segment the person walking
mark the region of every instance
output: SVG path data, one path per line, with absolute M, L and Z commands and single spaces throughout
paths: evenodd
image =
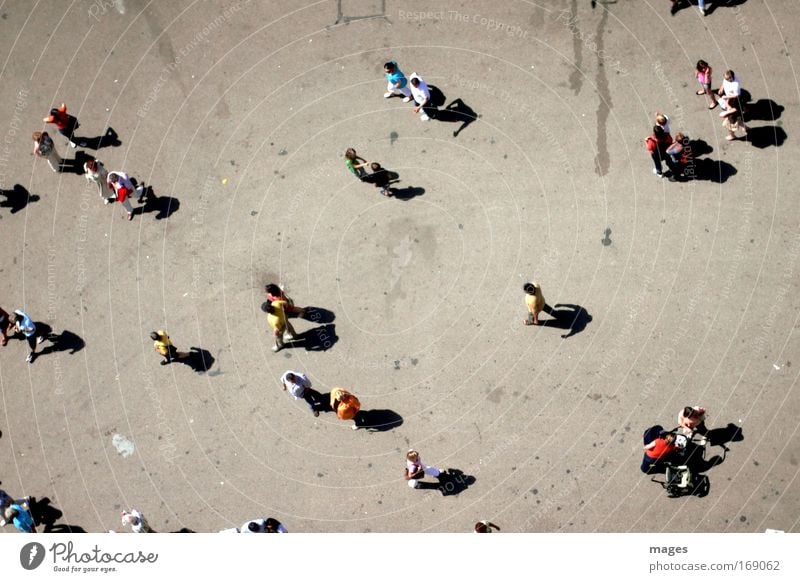
M 695 75 L 697 80 L 701 87 L 702 88 L 695 93 L 698 95 L 706 95 L 708 102 L 708 109 L 711 110 L 717 107 L 718 103 L 716 95 L 712 89 L 712 69 L 708 63 L 702 59 L 697 61 Z
M 415 102 L 414 113 L 420 113 L 420 121 L 427 121 L 430 119 L 429 112 L 432 116 L 434 109 L 431 104 L 431 95 L 428 87 L 424 80 L 415 73 L 413 73 L 410 78 L 411 92 Z
M 123 172 L 112 171 L 107 174 L 107 186 L 114 192 L 116 200 L 121 203 L 127 212 L 127 218 L 130 222 L 133 218 L 133 208 L 129 199 L 134 191 L 133 185 L 127 174 Z
M 369 162 L 357 155 L 356 150 L 352 148 L 347 148 L 345 155 L 345 164 L 349 171 L 360 180 L 363 179 L 366 174 L 365 168 Z
M 12 318 L 15 333 L 22 333 L 28 344 L 30 351 L 26 359 L 27 363 L 32 363 L 36 356 L 36 346 L 44 341 L 44 337 L 37 335 L 36 326 L 32 319 L 20 309 L 14 311 Z
M 9 329 L 12 324 L 8 313 L 0 307 L 0 345 L 6 346 L 8 341 L 8 336 L 7 334 Z
M 67 138 L 69 145 L 74 149 L 77 145 L 74 141 L 74 132 L 79 126 L 77 119 L 67 113 L 67 107 L 64 102 L 57 108 L 51 108 L 49 116 L 42 119 L 46 123 L 50 123 L 55 124 L 58 132 L 62 135 Z
M 117 198 L 113 196 L 108 186 L 108 172 L 102 162 L 91 157 L 84 163 L 84 174 L 88 182 L 96 184 L 100 195 L 103 199 L 105 204 L 109 204 Z
M 357 418 L 360 408 L 360 401 L 356 396 L 344 389 L 336 387 L 330 392 L 330 407 L 337 415 L 340 420 L 353 420 L 352 430 L 359 430 Z
M 321 394 L 312 388 L 311 382 L 305 374 L 298 372 L 290 371 L 286 371 L 281 378 L 281 382 L 284 391 L 289 391 L 295 400 L 304 399 L 315 417 L 319 417 L 319 407 L 322 402 L 322 398 Z
M 528 312 L 528 316 L 523 321 L 523 325 L 539 325 L 539 314 L 543 311 L 554 317 L 556 317 L 551 307 L 547 304 L 542 292 L 541 285 L 536 281 L 523 284 L 523 290 L 525 293 L 525 301 Z
M 47 159 L 49 165 L 54 172 L 59 173 L 63 160 L 57 152 L 54 144 L 47 132 L 40 132 L 33 132 L 32 137 L 34 144 L 33 152 L 35 156 Z
M 281 286 L 274 284 L 267 284 L 265 287 L 265 292 L 267 300 L 272 303 L 279 301 L 284 301 L 284 312 L 289 316 L 302 317 L 305 313 L 305 308 L 296 307 L 293 300 L 287 295 Z
M 664 132 L 663 128 L 658 125 L 654 125 L 652 135 L 646 138 L 646 147 L 654 163 L 653 174 L 659 177 L 663 177 L 663 170 L 661 161 L 666 158 L 666 150 L 672 142 L 672 138 L 669 134 Z
M 154 342 L 154 350 L 164 358 L 160 363 L 160 365 L 166 365 L 185 358 L 189 356 L 189 354 L 184 352 L 179 352 L 175 346 L 174 346 L 165 330 L 158 330 L 150 333 L 150 337 Z
M 727 70 L 724 75 L 722 84 L 717 93 L 720 97 L 719 102 L 721 108 L 720 117 L 725 117 L 737 110 L 741 111 L 741 107 L 739 100 L 741 93 L 741 83 L 732 70 Z
M 27 497 L 19 500 L 15 500 L 4 490 L 0 489 L 0 527 L 6 526 L 8 522 L 5 517 L 5 513 L 7 509 L 16 504 L 25 510 L 29 510 L 31 498 Z
M 426 475 L 437 478 L 441 475 L 442 471 L 435 467 L 427 465 L 423 462 L 418 452 L 411 448 L 406 455 L 406 467 L 404 471 L 404 478 L 410 487 L 415 489 L 419 487 L 419 482 Z
M 282 300 L 271 302 L 266 302 L 262 303 L 261 308 L 263 312 L 267 313 L 267 320 L 271 328 L 275 343 L 272 349 L 273 352 L 277 352 L 285 347 L 285 340 L 294 340 L 295 332 L 288 320 L 285 313 L 285 308 L 286 302 Z
M 411 92 L 408 87 L 408 81 L 400 69 L 395 61 L 389 61 L 384 64 L 384 71 L 387 81 L 387 92 L 383 94 L 385 99 L 397 95 L 402 94 L 404 103 L 411 101 Z
M 739 137 L 735 134 L 740 131 L 745 133 L 744 139 L 746 139 L 750 128 L 744 124 L 742 113 L 740 110 L 731 108 L 730 113 L 723 118 L 722 126 L 727 130 L 726 140 L 731 141 L 735 140 Z

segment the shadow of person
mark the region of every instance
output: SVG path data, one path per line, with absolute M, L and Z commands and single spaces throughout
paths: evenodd
M 310 306 L 304 307 L 303 319 L 319 324 L 325 324 L 332 323 L 335 319 L 335 315 L 332 311 L 322 308 Z
M 767 125 L 769 126 L 750 127 L 746 138 L 755 148 L 764 149 L 771 146 L 781 147 L 788 136 L 781 126 L 774 125 Z
M 87 533 L 85 529 L 80 526 L 75 525 L 63 524 L 55 524 L 51 525 L 45 525 L 43 532 L 46 533 L 71 533 L 75 534 L 82 533 Z
M 395 198 L 400 200 L 407 201 L 412 199 L 425 193 L 425 189 L 420 187 L 407 186 L 403 188 L 390 188 L 391 195 Z
M 554 319 L 545 320 L 540 322 L 543 327 L 550 327 L 560 329 L 569 330 L 567 333 L 560 336 L 565 339 L 577 334 L 584 330 L 587 324 L 592 321 L 592 317 L 582 306 L 574 304 L 560 304 L 560 303 L 551 308 L 546 304 L 544 311 Z
M 716 446 L 724 446 L 728 443 L 733 442 L 739 442 L 744 440 L 742 429 L 733 423 L 729 423 L 726 427 L 713 429 L 709 430 L 706 435 L 709 445 Z
M 196 533 L 195 531 L 185 527 L 182 528 L 176 531 L 170 532 L 168 533 Z
M 450 468 L 440 474 L 438 478 L 439 482 L 438 488 L 443 496 L 455 496 L 466 490 L 470 486 L 476 482 L 475 476 L 465 475 L 462 470 Z
M 446 108 L 442 109 L 437 112 L 436 120 L 443 122 L 459 123 L 463 124 L 453 132 L 453 137 L 457 137 L 468 125 L 478 119 L 479 115 L 459 98 L 450 103 Z
M 15 184 L 11 190 L 0 190 L 0 196 L 4 196 L 6 199 L 0 203 L 0 207 L 10 209 L 11 214 L 15 214 L 26 207 L 30 203 L 39 201 L 40 197 L 37 195 L 31 195 L 26 188 L 19 184 Z
M 429 102 L 432 107 L 437 108 L 444 106 L 446 101 L 446 97 L 442 91 L 436 86 L 432 85 L 428 85 L 430 96 L 430 100 Z
M 307 351 L 326 351 L 332 347 L 338 340 L 335 331 L 335 324 L 326 324 L 306 331 L 295 336 L 295 340 L 285 343 L 285 348 L 303 348 Z
M 82 175 L 85 173 L 84 169 L 84 165 L 91 156 L 80 150 L 75 152 L 75 157 L 71 159 L 63 159 L 60 169 L 61 173 L 73 173 L 78 175 Z
M 81 147 L 96 150 L 98 150 L 104 147 L 119 147 L 123 143 L 118 139 L 118 135 L 113 128 L 109 127 L 103 135 L 91 138 L 87 137 L 74 137 L 73 140 Z
M 685 148 L 689 150 L 691 159 L 695 159 L 701 156 L 707 155 L 713 152 L 714 148 L 705 141 L 700 139 L 694 139 L 689 141 L 687 148 Z
M 759 99 L 759 100 L 746 106 L 743 113 L 743 117 L 745 121 L 757 120 L 774 121 L 780 118 L 784 108 L 771 99 Z
M 145 186 L 142 194 L 139 199 L 145 204 L 134 211 L 140 214 L 155 212 L 155 219 L 159 220 L 167 218 L 179 209 L 180 203 L 177 198 L 165 196 L 157 196 L 154 192 L 151 186 Z
M 394 411 L 386 409 L 375 409 L 373 410 L 360 410 L 355 416 L 354 421 L 357 426 L 370 432 L 379 432 L 388 431 L 403 425 L 403 418 Z
M 706 14 L 709 15 L 713 14 L 718 8 L 734 7 L 745 3 L 748 0 L 721 0 L 718 2 L 708 3 L 707 5 Z M 697 0 L 693 0 L 693 4 L 697 4 Z
M 62 351 L 68 352 L 73 355 L 85 347 L 85 342 L 81 337 L 68 330 L 64 330 L 60 334 L 56 334 L 51 331 L 45 335 L 46 339 L 52 343 L 42 349 L 40 354 L 44 354 Z M 39 325 L 42 326 L 41 332 L 50 327 L 43 324 L 37 324 L 37 331 L 40 331 Z
M 43 525 L 46 531 L 54 525 L 56 521 L 63 516 L 63 512 L 56 508 L 50 505 L 51 501 L 47 496 L 39 500 L 33 496 L 29 503 L 30 512 L 36 525 Z
M 692 179 L 699 180 L 705 180 L 717 183 L 725 183 L 729 177 L 737 174 L 736 168 L 727 162 L 714 160 L 707 158 L 694 160 L 693 168 L 694 174 L 684 173 L 684 179 L 688 180 Z
M 175 360 L 178 362 L 188 366 L 194 371 L 198 373 L 203 373 L 208 372 L 215 362 L 215 359 L 209 351 L 198 347 L 191 347 L 190 350 L 185 357 Z

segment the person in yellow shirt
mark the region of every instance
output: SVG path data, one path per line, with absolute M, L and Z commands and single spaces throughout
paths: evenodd
M 540 284 L 534 281 L 525 284 L 522 289 L 526 292 L 525 300 L 528 311 L 528 317 L 522 321 L 524 325 L 539 325 L 539 314 L 543 311 L 555 317 L 552 309 L 546 302 Z
M 271 302 L 266 302 L 262 303 L 261 308 L 267 315 L 267 320 L 272 330 L 272 334 L 275 339 L 275 344 L 271 350 L 276 352 L 285 347 L 284 339 L 290 341 L 295 339 L 295 331 L 287 319 L 285 309 L 286 301 L 282 300 Z
M 160 363 L 161 365 L 165 365 L 177 360 L 187 357 L 187 353 L 178 352 L 176 347 L 172 343 L 166 331 L 164 330 L 150 332 L 150 336 L 154 341 L 154 350 L 164 358 Z

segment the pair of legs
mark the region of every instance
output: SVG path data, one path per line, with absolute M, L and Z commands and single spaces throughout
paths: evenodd
M 291 341 L 295 339 L 296 333 L 291 323 L 287 320 L 285 323 L 285 327 L 273 329 L 273 336 L 275 340 L 275 344 L 272 349 L 272 351 L 276 352 L 285 347 L 285 340 Z
M 133 212 L 134 210 L 130 202 L 129 198 L 127 198 L 121 202 L 121 204 L 126 211 L 127 213 L 127 218 L 129 221 L 133 219 Z
M 708 102 L 708 109 L 714 109 L 718 104 L 717 96 L 711 88 L 710 84 L 701 84 L 701 89 L 697 91 L 697 95 L 706 95 Z
M 58 129 L 57 131 L 62 135 L 67 138 L 69 144 L 72 148 L 76 148 L 78 146 L 74 141 L 74 133 L 78 126 L 76 118 L 70 116 L 68 124 L 64 129 Z
M 421 107 L 419 111 L 420 119 L 422 121 L 427 121 L 436 115 L 436 108 L 431 106 L 429 101 L 425 106 Z M 420 104 L 415 101 L 416 105 L 419 106 Z
M 553 309 L 549 306 L 546 302 L 542 310 L 534 310 L 533 312 L 529 312 L 527 318 L 523 320 L 524 325 L 539 325 L 539 314 L 543 311 L 549 315 L 555 318 L 557 316 Z
M 162 357 L 164 357 L 160 364 L 162 365 L 166 365 L 179 360 L 189 357 L 189 353 L 185 352 L 179 352 L 174 345 L 170 345 L 168 349 L 168 353 Z
M 395 88 L 391 83 L 387 83 L 387 91 L 384 95 L 385 99 L 395 95 L 403 95 L 404 97 L 403 102 L 409 102 L 411 99 L 411 92 L 407 85 L 402 88 Z
M 322 395 L 317 391 L 311 388 L 305 388 L 303 393 L 302 398 L 308 405 L 315 417 L 319 417 L 319 407 L 322 402 Z
M 441 470 L 435 467 L 422 464 L 423 470 L 421 476 L 419 473 L 414 477 L 408 480 L 409 487 L 416 489 L 418 487 L 419 481 L 425 474 L 432 477 L 437 478 L 442 474 Z
M 43 342 L 44 338 L 34 333 L 29 336 L 25 336 L 29 347 L 30 351 L 26 359 L 27 363 L 32 363 L 36 357 L 36 349 L 38 344 Z

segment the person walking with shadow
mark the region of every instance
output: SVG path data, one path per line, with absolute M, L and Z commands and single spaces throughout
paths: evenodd
M 87 182 L 94 183 L 97 187 L 101 198 L 103 198 L 105 204 L 109 204 L 117 198 L 112 194 L 108 186 L 108 172 L 102 162 L 92 157 L 91 157 L 84 163 L 84 172 Z
M 282 300 L 271 302 L 267 301 L 261 304 L 261 308 L 263 312 L 267 313 L 267 320 L 272 332 L 276 344 L 272 348 L 272 352 L 277 352 L 285 347 L 285 339 L 290 341 L 295 339 L 295 331 L 293 327 L 286 317 L 285 308 L 286 302 Z
M 55 124 L 58 132 L 62 135 L 67 138 L 70 147 L 75 148 L 78 146 L 74 141 L 74 132 L 80 125 L 75 117 L 67 114 L 67 107 L 65 103 L 61 103 L 60 107 L 51 109 L 49 116 L 43 118 L 43 122 Z
M 403 95 L 403 102 L 408 103 L 411 99 L 411 92 L 408 87 L 408 81 L 400 69 L 395 61 L 389 61 L 384 64 L 384 71 L 387 81 L 387 92 L 383 94 L 386 99 L 401 94 Z
M 307 404 L 315 417 L 319 417 L 319 407 L 322 401 L 322 397 L 320 393 L 313 389 L 310 379 L 303 373 L 292 371 L 286 371 L 281 378 L 281 382 L 284 392 L 288 390 L 295 400 L 303 399 Z
M 404 478 L 410 487 L 415 489 L 419 487 L 419 481 L 427 475 L 432 477 L 437 478 L 442 474 L 441 470 L 433 466 L 429 466 L 424 463 L 416 450 L 410 449 L 406 455 L 406 466 L 404 474 Z
M 414 113 L 420 113 L 420 120 L 424 122 L 429 121 L 434 112 L 434 109 L 431 103 L 431 94 L 427 84 L 422 78 L 415 73 L 413 73 L 410 78 L 411 92 L 416 104 L 414 108 Z
M 487 520 L 481 520 L 475 524 L 474 529 L 474 533 L 490 533 L 494 530 L 500 531 L 500 527 Z
M 19 309 L 14 311 L 13 317 L 14 333 L 22 333 L 28 344 L 30 351 L 25 361 L 32 364 L 36 356 L 36 351 L 37 345 L 43 342 L 45 338 L 37 334 L 37 329 L 35 323 L 23 310 Z
M 337 387 L 332 390 L 330 394 L 330 407 L 336 414 L 340 420 L 353 420 L 352 430 L 358 430 L 359 426 L 356 419 L 360 409 L 360 402 L 358 398 L 347 390 Z
M 166 365 L 179 360 L 187 358 L 189 354 L 185 352 L 179 352 L 175 346 L 174 346 L 165 330 L 158 330 L 150 333 L 150 337 L 154 342 L 154 351 L 163 357 L 163 359 L 160 363 L 160 365 Z
M 540 284 L 536 281 L 523 284 L 523 290 L 525 293 L 525 301 L 528 312 L 528 316 L 523 321 L 523 325 L 539 325 L 539 314 L 544 311 L 555 318 L 555 314 L 551 307 L 546 302 Z
M 33 132 L 32 137 L 34 144 L 33 152 L 36 157 L 45 158 L 54 173 L 59 173 L 63 160 L 57 152 L 54 144 L 47 132 L 38 132 Z
M 296 307 L 293 300 L 285 292 L 282 286 L 274 284 L 267 284 L 265 287 L 265 293 L 267 300 L 271 303 L 282 301 L 284 302 L 284 312 L 289 316 L 303 317 L 305 313 L 305 309 L 300 307 Z
M 123 172 L 113 171 L 108 173 L 107 184 L 109 188 L 114 191 L 116 200 L 124 207 L 127 213 L 127 218 L 130 222 L 133 218 L 133 208 L 129 200 L 134 191 L 134 187 L 128 175 Z
M 354 148 L 347 148 L 345 155 L 345 164 L 347 168 L 354 176 L 360 180 L 362 180 L 366 174 L 365 168 L 369 163 L 363 158 L 359 156 Z

